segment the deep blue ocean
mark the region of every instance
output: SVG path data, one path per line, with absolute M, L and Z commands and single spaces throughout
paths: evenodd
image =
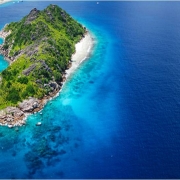
M 20 20 L 23 16 L 28 14 L 32 8 L 36 7 L 41 10 L 51 3 L 59 5 L 73 17 L 88 28 L 95 38 L 95 45 L 90 56 L 68 80 L 59 96 L 54 99 L 46 105 L 42 112 L 28 117 L 26 126 L 12 129 L 5 127 L 0 127 L 0 178 L 117 178 L 180 178 L 180 2 L 98 2 L 56 2 L 23 2 L 0 5 L 0 29 L 7 23 Z M 0 56 L 0 71 L 7 67 L 8 63 Z M 34 126 L 38 121 L 42 121 L 42 127 Z

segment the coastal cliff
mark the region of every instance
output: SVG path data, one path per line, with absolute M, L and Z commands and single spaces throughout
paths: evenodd
M 42 109 L 47 100 L 55 96 L 61 87 L 66 78 L 66 70 L 70 68 L 72 63 L 71 58 L 75 51 L 75 46 L 82 38 L 86 36 L 87 31 L 84 27 L 73 19 L 66 12 L 56 5 L 50 5 L 42 11 L 40 11 L 35 8 L 19 22 L 13 22 L 5 26 L 3 30 L 0 33 L 0 37 L 4 38 L 4 43 L 0 47 L 0 53 L 10 62 L 10 66 L 0 74 L 0 125 L 6 125 L 10 127 L 23 125 L 25 123 L 24 119 L 27 113 L 33 113 Z

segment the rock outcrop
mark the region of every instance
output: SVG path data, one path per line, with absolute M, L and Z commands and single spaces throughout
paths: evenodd
M 20 108 L 14 107 L 8 107 L 5 109 L 0 111 L 0 125 L 8 125 L 10 127 L 16 126 L 20 126 L 24 124 L 23 117 L 24 119 L 25 115 L 24 112 L 19 109 Z
M 24 102 L 19 103 L 18 107 L 19 107 L 21 111 L 26 112 L 33 112 L 34 110 L 35 109 L 39 107 L 40 107 L 40 100 L 39 100 L 35 98 L 30 98 L 27 100 L 22 101 Z
M 38 17 L 38 15 L 40 11 L 35 8 L 33 9 L 32 9 L 27 17 L 26 22 L 25 20 L 25 24 L 29 24 Z

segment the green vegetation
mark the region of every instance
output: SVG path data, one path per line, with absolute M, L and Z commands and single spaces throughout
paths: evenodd
M 30 97 L 42 98 L 44 95 L 48 94 L 51 90 L 47 84 L 51 82 L 55 82 L 59 85 L 62 80 L 62 76 L 65 70 L 68 67 L 71 57 L 75 50 L 75 45 L 83 36 L 86 30 L 79 23 L 74 20 L 63 10 L 57 6 L 53 5 L 49 5 L 45 10 L 41 11 L 34 9 L 19 22 L 13 22 L 6 26 L 4 31 L 11 31 L 11 33 L 5 40 L 3 47 L 4 50 L 8 50 L 9 56 L 16 59 L 9 67 L 0 74 L 0 110 L 8 106 L 16 106 L 21 101 Z

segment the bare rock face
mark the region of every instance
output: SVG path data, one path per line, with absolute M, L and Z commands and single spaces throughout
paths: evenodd
M 22 112 L 19 108 L 15 107 L 7 107 L 7 108 L 1 111 L 0 112 L 0 124 L 3 125 L 8 125 L 8 127 L 12 127 L 16 125 L 18 125 L 19 126 L 24 124 L 23 121 L 21 121 L 24 117 L 24 115 L 23 110 Z
M 36 64 L 31 65 L 29 68 L 28 68 L 23 71 L 23 74 L 27 76 L 28 75 L 36 68 Z
M 32 21 L 36 19 L 37 18 L 40 11 L 35 8 L 31 10 L 29 14 L 25 23 L 26 24 L 30 24 L 31 22 Z
M 25 100 L 19 104 L 19 108 L 24 112 L 32 112 L 32 111 L 40 106 L 40 103 L 38 99 L 34 98 L 30 98 L 27 100 Z
M 59 89 L 59 85 L 55 82 L 50 82 L 49 84 L 51 88 L 54 92 L 55 89 L 56 91 Z
M 22 116 L 23 114 L 23 113 L 19 108 L 13 107 L 7 107 L 6 110 L 7 114 L 11 114 L 13 117 L 17 117 L 17 118 Z

